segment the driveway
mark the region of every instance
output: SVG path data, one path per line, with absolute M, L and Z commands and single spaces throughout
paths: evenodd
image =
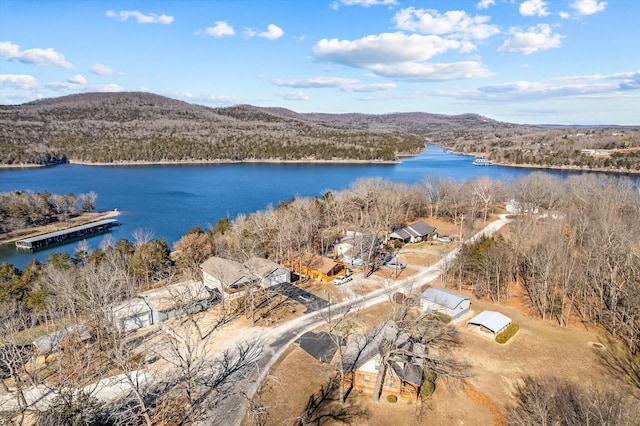
M 321 310 L 329 306 L 329 302 L 297 286 L 290 283 L 281 283 L 270 287 L 270 289 L 304 305 L 306 309 L 305 313 L 310 313 L 319 310 Z

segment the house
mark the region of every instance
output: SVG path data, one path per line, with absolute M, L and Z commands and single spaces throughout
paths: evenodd
M 246 286 L 253 284 L 258 278 L 245 267 L 245 266 L 238 262 L 233 260 L 217 257 L 212 257 L 199 266 L 203 273 L 203 280 L 204 284 L 207 288 L 219 291 L 223 299 L 234 299 L 243 295 Z
M 354 335 L 347 346 L 343 356 L 343 367 L 345 375 L 345 385 L 349 388 L 357 389 L 367 393 L 374 393 L 378 376 L 383 370 L 385 375 L 382 383 L 381 396 L 392 394 L 402 398 L 417 399 L 424 379 L 423 363 L 426 352 L 424 345 L 414 341 L 406 332 L 400 331 L 394 321 L 387 320 L 367 335 Z M 382 347 L 394 346 L 394 352 L 389 361 L 388 368 L 381 368 L 382 356 Z
M 436 228 L 429 225 L 424 221 L 420 221 L 413 224 L 394 230 L 389 236 L 390 239 L 395 240 L 399 240 L 404 243 L 413 242 L 418 242 L 430 239 L 434 239 L 437 238 L 438 233 Z
M 343 263 L 357 266 L 362 266 L 371 261 L 378 253 L 378 249 L 381 242 L 374 234 L 351 231 L 347 231 L 347 235 L 338 242 L 334 247 L 335 254 L 339 257 L 343 257 Z
M 245 264 L 248 269 L 260 279 L 260 285 L 264 288 L 268 288 L 275 285 L 291 281 L 291 277 L 290 270 L 279 264 L 268 259 L 257 257 L 251 257 Z
M 494 337 L 507 328 L 511 324 L 512 320 L 508 317 L 499 312 L 493 311 L 484 311 L 468 321 L 467 326 L 475 327 L 480 331 L 492 333 Z
M 331 282 L 334 276 L 344 269 L 343 265 L 329 258 L 311 253 L 305 253 L 302 257 L 291 262 L 291 269 L 302 276 L 318 279 L 324 282 Z
M 116 304 L 114 304 L 108 307 L 108 315 L 115 328 L 120 332 L 126 332 L 131 331 L 153 324 L 152 311 L 146 302 L 141 298 L 135 297 Z
M 461 316 L 468 312 L 470 308 L 470 297 L 442 288 L 436 287 L 429 287 L 421 294 L 420 303 L 420 307 L 422 311 L 439 312 L 450 316 L 452 320 Z
M 216 298 L 211 291 L 206 288 L 201 281 L 196 281 L 192 280 L 142 292 L 139 296 L 149 306 L 153 324 L 159 324 L 168 319 L 182 315 L 185 311 L 199 311 L 208 308 Z
M 78 343 L 87 341 L 87 340 L 91 339 L 91 335 L 84 324 L 78 324 L 45 335 L 34 339 L 33 344 L 38 353 L 42 355 L 47 355 L 60 349 L 61 345 L 66 338 L 72 338 Z

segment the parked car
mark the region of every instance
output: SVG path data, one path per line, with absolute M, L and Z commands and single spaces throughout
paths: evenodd
M 352 277 L 348 276 L 338 276 L 333 280 L 333 284 L 338 285 L 344 284 L 352 280 Z
M 437 240 L 441 242 L 445 242 L 447 243 L 452 242 L 452 238 L 451 238 L 447 236 L 442 236 L 437 238 Z
M 386 267 L 391 268 L 397 268 L 402 269 L 406 268 L 407 264 L 403 262 L 396 259 L 392 259 L 385 264 Z

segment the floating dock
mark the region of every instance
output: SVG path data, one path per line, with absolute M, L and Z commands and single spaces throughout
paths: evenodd
M 66 229 L 16 241 L 16 246 L 21 249 L 33 250 L 55 244 L 58 244 L 68 240 L 82 237 L 97 233 L 105 232 L 121 224 L 115 219 L 105 219 L 102 220 Z

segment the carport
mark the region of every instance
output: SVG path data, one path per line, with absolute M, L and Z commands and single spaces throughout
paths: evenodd
M 468 321 L 467 325 L 477 327 L 480 331 L 491 332 L 494 336 L 494 337 L 505 329 L 511 324 L 512 320 L 499 312 L 493 311 L 484 311 Z

